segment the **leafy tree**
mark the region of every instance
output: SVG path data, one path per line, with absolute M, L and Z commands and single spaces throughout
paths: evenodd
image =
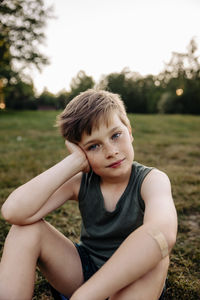
M 57 107 L 57 101 L 56 101 L 57 99 L 55 95 L 51 93 L 47 90 L 45 89 L 42 94 L 38 97 L 37 102 L 38 107 L 44 109 L 56 109 Z
M 173 52 L 170 60 L 167 64 L 163 72 L 158 75 L 157 80 L 163 88 L 164 93 L 160 100 L 158 104 L 158 109 L 160 112 L 167 113 L 195 114 L 200 114 L 200 66 L 199 57 L 196 53 L 198 49 L 197 44 L 193 38 L 187 48 L 188 51 L 185 53 L 181 53 Z
M 44 32 L 44 27 L 46 23 L 47 18 L 50 17 L 50 9 L 45 9 L 44 6 L 43 0 L 2 0 L 0 6 L 0 19 L 1 21 L 0 26 L 1 56 L 5 59 L 10 58 L 6 61 L 10 63 L 12 68 L 20 69 L 20 73 L 28 65 L 33 65 L 40 69 L 42 66 L 48 62 L 47 58 L 39 51 L 40 44 L 44 42 L 45 37 Z
M 57 95 L 52 94 L 52 93 L 45 89 L 42 93 L 37 99 L 37 105 L 38 109 L 48 110 L 49 109 L 56 109 L 56 110 L 60 109 L 64 109 L 69 101 L 69 99 L 70 93 L 64 90 L 60 91 Z
M 11 64 L 11 56 L 8 43 L 7 43 L 5 38 L 2 35 L 1 30 L 0 33 L 0 79 L 2 83 L 6 84 L 8 80 L 6 79 L 12 77 L 13 74 L 14 76 L 14 72 L 12 71 Z M 1 28 L 1 24 L 0 22 L 0 26 Z
M 48 63 L 48 59 L 40 52 L 40 44 L 44 42 L 45 37 L 44 32 L 44 27 L 45 27 L 47 18 L 51 16 L 51 12 L 50 8 L 44 8 L 44 0 L 1 0 L 0 5 L 0 77 L 1 85 L 4 89 L 4 94 L 6 88 L 12 85 L 14 86 L 10 89 L 15 88 L 18 81 L 20 85 L 22 80 L 28 79 L 24 75 L 24 70 L 28 67 L 33 66 L 39 69 L 44 65 Z M 29 83 L 31 84 L 31 80 L 29 79 Z
M 200 77 L 200 67 L 199 56 L 195 53 L 198 49 L 197 43 L 196 43 L 195 39 L 192 39 L 189 44 L 187 48 L 188 52 L 184 53 L 173 52 L 170 61 L 166 64 L 164 72 L 164 81 L 167 82 L 173 78 L 179 78 L 180 80 L 187 79 L 195 79 L 199 77 Z
M 13 84 L 8 86 L 5 91 L 5 97 L 7 108 L 18 110 L 27 109 L 37 109 L 37 103 L 35 98 L 33 84 L 29 84 L 19 80 L 16 84 Z
M 143 95 L 141 91 L 142 78 L 138 73 L 132 72 L 129 69 L 125 68 L 119 73 L 112 73 L 108 75 L 101 79 L 99 86 L 104 89 L 120 95 L 124 102 L 127 109 L 127 112 L 131 113 L 142 113 L 146 112 L 146 103 L 144 103 L 144 99 Z
M 81 70 L 82 71 L 79 71 L 76 77 L 72 79 L 70 86 L 69 99 L 70 100 L 72 99 L 79 94 L 79 93 L 84 91 L 90 88 L 93 88 L 95 84 L 95 83 L 92 77 L 91 76 L 87 76 L 85 72 Z
M 145 77 L 141 77 L 141 78 L 137 80 L 138 94 L 138 96 L 140 100 L 140 105 L 141 107 L 140 112 L 145 113 L 156 113 L 157 111 L 157 104 L 160 99 L 161 93 L 162 95 L 162 90 L 161 88 L 157 83 L 153 75 L 148 75 Z
M 56 98 L 57 98 L 56 100 L 57 104 L 56 108 L 59 109 L 64 109 L 69 101 L 69 99 L 70 93 L 64 90 L 63 90 L 59 92 Z

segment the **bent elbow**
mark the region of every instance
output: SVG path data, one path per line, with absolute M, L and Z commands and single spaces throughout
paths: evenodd
M 168 244 L 169 252 L 171 252 L 171 251 L 175 245 L 176 243 L 176 236 L 177 236 L 176 232 L 173 232 L 169 234 L 168 237 Z
M 11 206 L 6 202 L 2 205 L 1 210 L 1 214 L 4 220 L 9 223 L 13 225 L 21 225 L 22 222 L 19 220 L 18 219 L 16 215 L 12 210 Z
M 15 225 L 19 225 L 18 222 L 19 217 L 19 213 L 21 213 L 21 210 L 18 208 L 20 207 L 18 199 L 19 199 L 19 195 L 15 192 L 20 189 L 18 188 L 11 193 L 3 204 L 1 208 L 1 214 L 4 219 L 9 223 Z
M 6 220 L 6 216 L 3 205 L 2 204 L 1 211 L 1 216 L 4 217 L 2 218 Z
M 148 232 L 153 239 L 154 239 L 158 246 L 161 253 L 161 257 L 163 258 L 167 255 L 169 255 L 176 242 L 176 230 L 169 230 L 165 228 L 154 227 L 156 226 L 149 228 Z
M 27 225 L 34 223 L 41 219 L 37 219 L 32 217 L 26 218 L 20 214 L 20 215 L 16 212 L 15 208 L 13 208 L 11 204 L 6 202 L 2 205 L 1 210 L 1 214 L 4 220 L 10 224 L 13 225 L 18 225 L 22 226 Z
M 7 204 L 8 203 L 4 202 L 1 208 L 1 214 L 3 218 L 7 221 L 8 217 L 8 214 L 9 210 L 7 208 Z
M 169 229 L 168 230 L 167 235 L 168 239 L 169 253 L 172 250 L 176 243 L 177 233 L 178 229 L 178 225 L 177 218 L 173 221 L 175 222 L 171 222 L 171 226 L 167 228 Z
M 1 214 L 5 221 L 6 221 L 11 224 L 15 224 L 13 223 L 13 219 L 12 214 L 9 208 L 7 203 L 6 202 L 2 205 L 1 210 Z

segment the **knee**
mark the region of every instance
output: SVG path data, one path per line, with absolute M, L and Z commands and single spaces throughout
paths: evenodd
M 7 237 L 7 239 L 8 241 L 13 240 L 17 242 L 18 244 L 20 243 L 30 245 L 31 247 L 39 243 L 41 239 L 42 228 L 43 226 L 44 220 L 43 222 L 42 220 L 35 223 L 28 225 L 22 225 L 24 226 L 18 225 L 12 225 Z
M 165 282 L 168 270 L 169 264 L 169 256 L 168 256 L 163 259 L 151 270 L 147 273 L 145 274 L 137 280 L 120 290 L 115 294 L 108 299 L 111 300 L 120 300 L 124 299 L 139 300 L 147 300 L 145 299 L 153 300 L 158 299 L 162 292 Z

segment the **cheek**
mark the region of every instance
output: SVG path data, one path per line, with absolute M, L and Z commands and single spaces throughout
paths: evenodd
M 133 147 L 132 142 L 130 139 L 130 137 L 128 137 L 126 141 L 125 140 L 122 146 L 125 152 L 130 155 L 133 156 L 134 156 L 134 151 Z

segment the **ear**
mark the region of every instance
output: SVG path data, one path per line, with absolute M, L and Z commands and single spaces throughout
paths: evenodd
M 131 126 L 128 126 L 129 133 L 131 140 L 132 143 L 134 139 L 134 138 L 132 134 L 132 130 Z

